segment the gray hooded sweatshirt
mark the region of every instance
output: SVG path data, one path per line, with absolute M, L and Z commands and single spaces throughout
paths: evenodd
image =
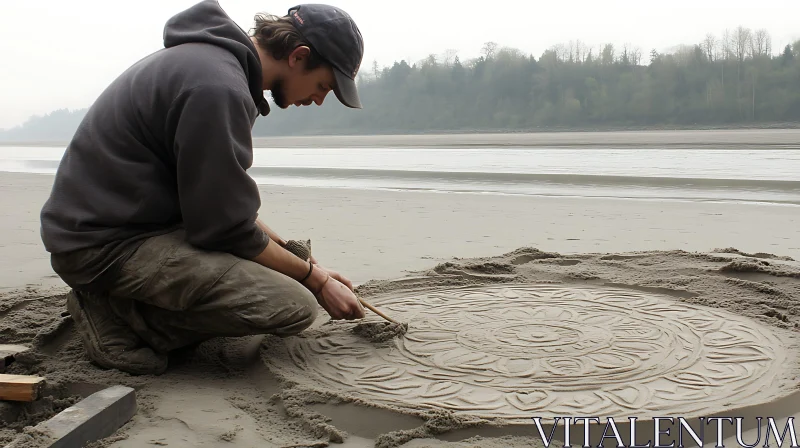
M 205 0 L 171 18 L 164 27 L 164 48 L 135 63 L 108 86 L 91 106 L 68 146 L 56 174 L 52 191 L 41 212 L 41 236 L 46 250 L 55 254 L 102 246 L 108 248 L 95 265 L 83 267 L 87 282 L 117 261 L 122 245 L 183 227 L 188 243 L 203 249 L 226 252 L 245 258 L 252 258 L 264 250 L 270 239 L 254 222 L 261 204 L 258 187 L 246 171 L 253 163 L 251 131 L 257 116 L 269 114 L 269 106 L 263 95 L 261 66 L 258 54 L 248 35 L 224 12 L 215 0 Z

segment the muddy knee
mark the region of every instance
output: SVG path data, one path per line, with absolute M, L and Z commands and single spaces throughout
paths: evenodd
M 318 315 L 318 305 L 316 299 L 310 291 L 301 286 L 301 287 L 294 296 L 285 301 L 285 309 L 283 319 L 285 324 L 282 327 L 276 334 L 285 335 L 291 335 L 296 334 L 307 328 L 314 322 Z
M 247 260 L 241 260 L 228 270 L 207 292 L 204 298 L 191 311 L 209 315 L 213 322 L 203 322 L 203 327 L 213 326 L 218 332 L 224 329 L 226 333 L 294 335 L 309 327 L 317 317 L 318 304 L 313 294 L 299 282 L 283 274 Z

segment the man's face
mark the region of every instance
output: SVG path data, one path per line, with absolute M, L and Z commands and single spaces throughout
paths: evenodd
M 300 47 L 291 54 L 288 61 L 289 69 L 286 75 L 275 81 L 271 89 L 271 95 L 277 106 L 284 109 L 292 105 L 298 106 L 314 104 L 322 105 L 328 93 L 332 91 L 335 84 L 335 78 L 332 67 L 325 65 L 306 71 L 307 51 L 301 50 L 308 47 Z

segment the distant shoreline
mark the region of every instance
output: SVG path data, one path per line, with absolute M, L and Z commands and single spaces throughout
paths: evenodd
M 505 147 L 596 148 L 643 149 L 647 148 L 732 149 L 800 149 L 800 123 L 797 127 L 677 130 L 658 129 L 613 131 L 554 131 L 540 132 L 448 133 L 414 134 L 330 135 L 253 137 L 255 148 L 321 148 L 395 147 L 478 148 Z M 65 147 L 69 141 L 57 140 L 42 140 L 36 141 L 0 142 L 0 146 L 37 147 Z

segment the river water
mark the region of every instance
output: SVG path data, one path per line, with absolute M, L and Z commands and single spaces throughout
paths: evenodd
M 253 166 L 248 172 L 259 184 L 268 185 L 388 190 L 404 190 L 459 193 L 697 201 L 763 203 L 790 206 L 800 206 L 800 151 L 789 149 L 758 149 L 734 150 L 697 148 L 661 149 L 514 148 L 367 148 L 256 148 Z M 62 147 L 0 147 L 0 171 L 54 173 L 64 152 Z

